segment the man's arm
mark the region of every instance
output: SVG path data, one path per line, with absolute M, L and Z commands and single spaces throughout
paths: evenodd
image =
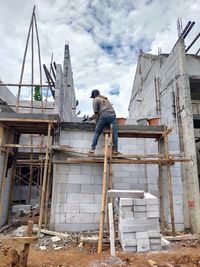
M 94 118 L 96 123 L 97 123 L 99 119 L 99 114 L 100 113 L 96 112 L 90 117 L 89 116 L 89 120 L 94 120 Z

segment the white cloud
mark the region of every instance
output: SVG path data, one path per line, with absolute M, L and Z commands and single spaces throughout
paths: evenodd
M 178 17 L 182 17 L 184 26 L 190 20 L 195 20 L 196 24 L 193 30 L 188 36 L 186 40 L 187 45 L 192 41 L 197 34 L 200 27 L 199 18 L 200 3 L 196 0 L 172 0 L 166 1 L 156 0 L 148 1 L 142 0 L 138 1 L 108 0 L 97 1 L 87 0 L 76 0 L 72 1 L 58 0 L 32 0 L 28 1 L 22 0 L 17 1 L 13 0 L 6 1 L 0 0 L 1 7 L 0 12 L 0 38 L 1 42 L 0 51 L 0 77 L 5 82 L 19 82 L 22 61 L 29 24 L 33 5 L 38 5 L 36 10 L 41 47 L 42 62 L 48 65 L 53 51 L 56 63 L 62 63 L 64 46 L 65 41 L 69 41 L 74 80 L 77 98 L 80 104 L 78 108 L 82 110 L 82 115 L 92 113 L 92 109 L 90 95 L 91 90 L 95 88 L 99 88 L 102 94 L 109 95 L 110 89 L 114 86 L 119 86 L 120 90 L 119 96 L 113 95 L 109 96 L 116 110 L 118 116 L 127 116 L 129 111 L 127 111 L 133 82 L 138 53 L 140 48 L 147 52 L 157 53 L 158 47 L 162 47 L 162 52 L 170 52 L 177 39 L 176 21 Z M 29 55 L 27 60 L 25 80 L 30 83 L 30 64 L 31 60 Z M 196 52 L 200 44 L 198 40 L 191 51 Z M 24 94 L 28 94 L 27 90 Z

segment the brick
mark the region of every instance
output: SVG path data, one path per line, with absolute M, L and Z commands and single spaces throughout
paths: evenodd
M 160 245 L 150 245 L 150 250 L 153 251 L 158 251 L 162 250 L 162 246 Z
M 136 205 L 132 206 L 134 207 L 134 212 L 145 212 L 147 210 L 146 205 Z
M 77 184 L 93 184 L 94 182 L 94 176 L 90 175 L 91 176 L 87 175 L 82 175 L 84 174 L 80 175 L 70 174 L 68 176 L 68 183 Z
M 147 212 L 135 212 L 134 214 L 135 218 L 146 218 L 147 216 Z
M 147 204 L 146 208 L 147 206 L 147 212 L 154 211 L 159 211 L 159 205 L 155 204 L 149 205 L 151 204 Z
M 133 201 L 133 205 L 135 206 L 139 205 L 138 206 L 146 205 L 146 201 L 143 197 L 143 199 L 135 199 L 134 197 Z
M 68 194 L 67 198 L 67 202 L 83 203 L 94 203 L 94 194 L 79 194 L 72 193 Z
M 156 231 L 150 230 L 149 232 L 148 230 L 149 238 L 160 238 L 160 230 Z
M 137 252 L 146 252 L 150 251 L 150 247 L 149 240 L 148 238 L 139 238 L 141 239 L 137 239 Z
M 142 238 L 147 239 L 149 238 L 148 232 L 136 232 L 136 239 L 141 239 L 139 238 L 144 239 Z
M 137 252 L 137 246 L 122 246 L 123 251 L 128 252 Z
M 148 219 L 136 219 L 138 220 L 132 219 L 132 222 L 131 219 L 124 219 L 122 219 L 119 224 L 119 230 L 123 232 L 142 232 L 152 230 L 158 230 L 159 228 L 159 224 L 158 219 L 154 219 L 154 221 L 148 221 Z M 125 221 L 125 220 L 126 220 L 126 224 Z M 127 222 L 128 221 L 130 222 Z
M 150 245 L 161 245 L 161 239 L 159 238 L 151 238 L 149 239 Z
M 119 210 L 122 212 L 132 212 L 133 214 L 133 206 L 122 206 L 124 207 L 120 207 Z
M 133 218 L 134 216 L 133 212 L 129 211 L 122 211 L 124 212 L 120 212 L 120 216 L 123 218 Z
M 81 193 L 81 185 L 79 184 L 67 184 L 65 191 L 67 193 Z
M 140 190 L 117 190 L 111 189 L 112 190 L 108 190 L 107 194 L 109 195 L 107 196 L 122 198 L 140 198 L 144 197 L 144 191 Z
M 94 185 L 88 184 L 81 184 L 81 193 L 89 193 L 87 194 L 94 193 L 92 194 L 101 193 L 102 191 L 102 185 L 98 185 L 92 184 Z
M 131 206 L 132 208 L 133 202 L 131 198 L 120 198 L 119 202 L 119 206 L 122 207 L 127 206 Z
M 88 204 L 80 204 L 80 213 L 100 213 L 101 209 L 101 204 L 90 204 L 86 203 Z
M 147 211 L 147 218 L 159 218 L 159 215 L 160 217 L 159 211 Z
M 94 221 L 94 214 L 87 213 L 83 214 L 75 214 L 67 213 L 65 217 L 66 217 L 66 223 L 82 223 L 80 224 L 89 223 L 93 223 Z
M 69 213 L 79 213 L 80 211 L 80 204 L 78 203 L 79 204 L 73 203 L 65 203 L 62 207 L 62 212 Z

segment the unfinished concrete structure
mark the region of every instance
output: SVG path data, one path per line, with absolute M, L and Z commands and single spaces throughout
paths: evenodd
M 169 148 L 170 152 L 181 153 L 192 161 L 182 164 L 176 164 L 172 169 L 173 189 L 173 196 L 175 211 L 175 221 L 179 223 L 184 223 L 184 228 L 191 228 L 194 232 L 199 233 L 200 229 L 199 184 L 198 170 L 200 165 L 199 158 L 199 118 L 200 120 L 199 112 L 200 96 L 199 92 L 200 80 L 200 56 L 186 54 L 184 39 L 180 38 L 175 45 L 170 54 L 151 55 L 151 54 L 140 53 L 129 106 L 129 115 L 133 122 L 138 119 L 160 117 L 160 123 L 173 128 L 172 134 L 169 137 Z M 169 223 L 169 213 L 167 212 L 169 205 L 165 195 L 164 207 L 165 205 L 165 218 Z M 146 144 L 147 151 L 151 151 L 155 149 L 153 145 Z M 167 180 L 163 180 L 164 187 L 168 188 Z
M 4 225 L 8 219 L 8 215 L 11 207 L 11 203 L 38 204 L 41 196 L 41 188 L 45 166 L 44 164 L 45 158 L 45 147 L 47 144 L 47 140 L 46 136 L 48 131 L 48 124 L 51 123 L 53 127 L 51 132 L 51 136 L 56 134 L 60 121 L 76 121 L 76 103 L 69 50 L 69 46 L 65 44 L 63 71 L 61 64 L 57 64 L 56 69 L 56 75 L 55 100 L 50 102 L 46 102 L 41 110 L 41 101 L 34 101 L 31 108 L 30 101 L 24 100 L 20 100 L 18 107 L 18 112 L 16 112 L 16 98 L 9 90 L 6 86 L 0 86 L 0 90 L 1 110 L 0 114 L 1 128 L 1 138 L 0 142 L 1 148 L 0 160 L 1 164 L 0 171 L 1 169 L 0 178 L 1 187 L 0 196 L 1 201 L 0 212 L 0 225 Z M 26 88 L 21 89 L 26 91 Z M 33 111 L 30 113 L 30 108 Z

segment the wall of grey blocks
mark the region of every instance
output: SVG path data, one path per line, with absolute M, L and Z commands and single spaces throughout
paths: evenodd
M 100 212 L 101 208 L 102 181 L 103 171 L 103 164 L 54 164 L 51 216 L 50 223 L 51 229 L 58 231 L 72 231 L 97 230 L 99 225 Z M 142 190 L 147 191 L 155 196 L 159 196 L 158 181 L 158 170 L 157 166 L 134 165 L 114 164 L 113 167 L 113 189 L 123 189 Z M 93 132 L 81 130 L 61 130 L 60 139 L 60 145 L 70 145 L 77 151 L 82 152 L 86 152 L 90 149 Z M 147 152 L 144 143 L 144 139 L 119 138 L 119 150 L 123 153 L 127 154 L 134 153 L 143 153 Z M 102 147 L 104 144 L 103 136 L 100 136 L 96 153 L 103 153 Z M 66 156 L 60 152 L 55 152 L 55 159 L 61 159 Z M 148 140 L 152 150 L 155 149 L 155 141 Z M 182 212 L 179 203 L 179 213 Z M 178 186 L 180 180 L 176 180 Z

